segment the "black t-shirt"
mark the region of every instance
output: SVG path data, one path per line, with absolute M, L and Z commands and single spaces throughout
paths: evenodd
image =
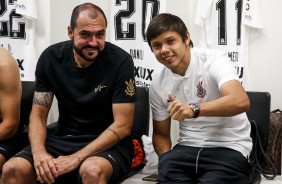
M 50 46 L 42 53 L 39 59 L 36 70 L 36 84 L 35 91 L 40 92 L 53 92 L 58 100 L 59 117 L 58 121 L 59 131 L 64 134 L 79 135 L 93 135 L 97 136 L 106 129 L 109 125 L 113 123 L 112 103 L 126 103 L 135 102 L 136 98 L 135 90 L 134 71 L 134 66 L 133 61 L 130 55 L 120 48 L 106 41 L 104 50 L 99 55 L 93 64 L 86 68 L 80 68 L 76 67 L 73 54 L 73 46 L 71 41 L 65 41 Z

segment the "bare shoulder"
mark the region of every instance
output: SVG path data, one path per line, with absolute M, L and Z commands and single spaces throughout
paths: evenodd
M 0 48 L 0 87 L 1 89 L 6 88 L 6 90 L 9 86 L 12 88 L 18 87 L 20 84 L 20 77 L 18 65 L 15 59 L 14 58 L 5 48 L 1 47 Z
M 18 70 L 17 62 L 16 61 L 12 55 L 4 48 L 0 46 L 0 70 L 2 67 L 2 70 L 5 66 L 5 68 L 9 67 L 9 69 L 15 69 L 13 70 L 17 69 Z

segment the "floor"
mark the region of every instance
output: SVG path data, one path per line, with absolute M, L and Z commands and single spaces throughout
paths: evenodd
M 122 182 L 122 184 L 154 184 L 155 182 L 146 181 L 142 181 L 142 178 L 146 176 L 148 176 L 140 173 L 138 173 L 133 176 Z M 281 175 L 278 176 L 273 179 L 275 180 L 269 180 L 265 179 L 262 175 L 262 180 L 260 184 L 282 184 L 282 180 Z
M 263 177 L 262 176 L 262 180 L 261 184 L 282 184 L 282 180 L 281 175 L 278 175 L 278 176 L 273 179 L 275 180 L 268 180 Z

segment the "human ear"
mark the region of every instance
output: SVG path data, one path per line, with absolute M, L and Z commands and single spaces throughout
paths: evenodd
M 74 38 L 73 32 L 71 28 L 69 26 L 68 28 L 68 35 L 71 40 L 75 39 Z

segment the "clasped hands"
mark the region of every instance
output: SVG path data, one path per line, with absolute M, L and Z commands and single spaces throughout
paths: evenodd
M 33 153 L 35 172 L 36 170 L 37 179 L 40 183 L 44 183 L 50 184 L 55 182 L 55 178 L 63 174 L 67 173 L 76 169 L 81 164 L 79 158 L 74 155 L 74 154 L 67 156 L 59 156 L 58 158 L 54 158 L 49 154 L 45 152 L 41 151 L 43 152 L 39 152 Z

